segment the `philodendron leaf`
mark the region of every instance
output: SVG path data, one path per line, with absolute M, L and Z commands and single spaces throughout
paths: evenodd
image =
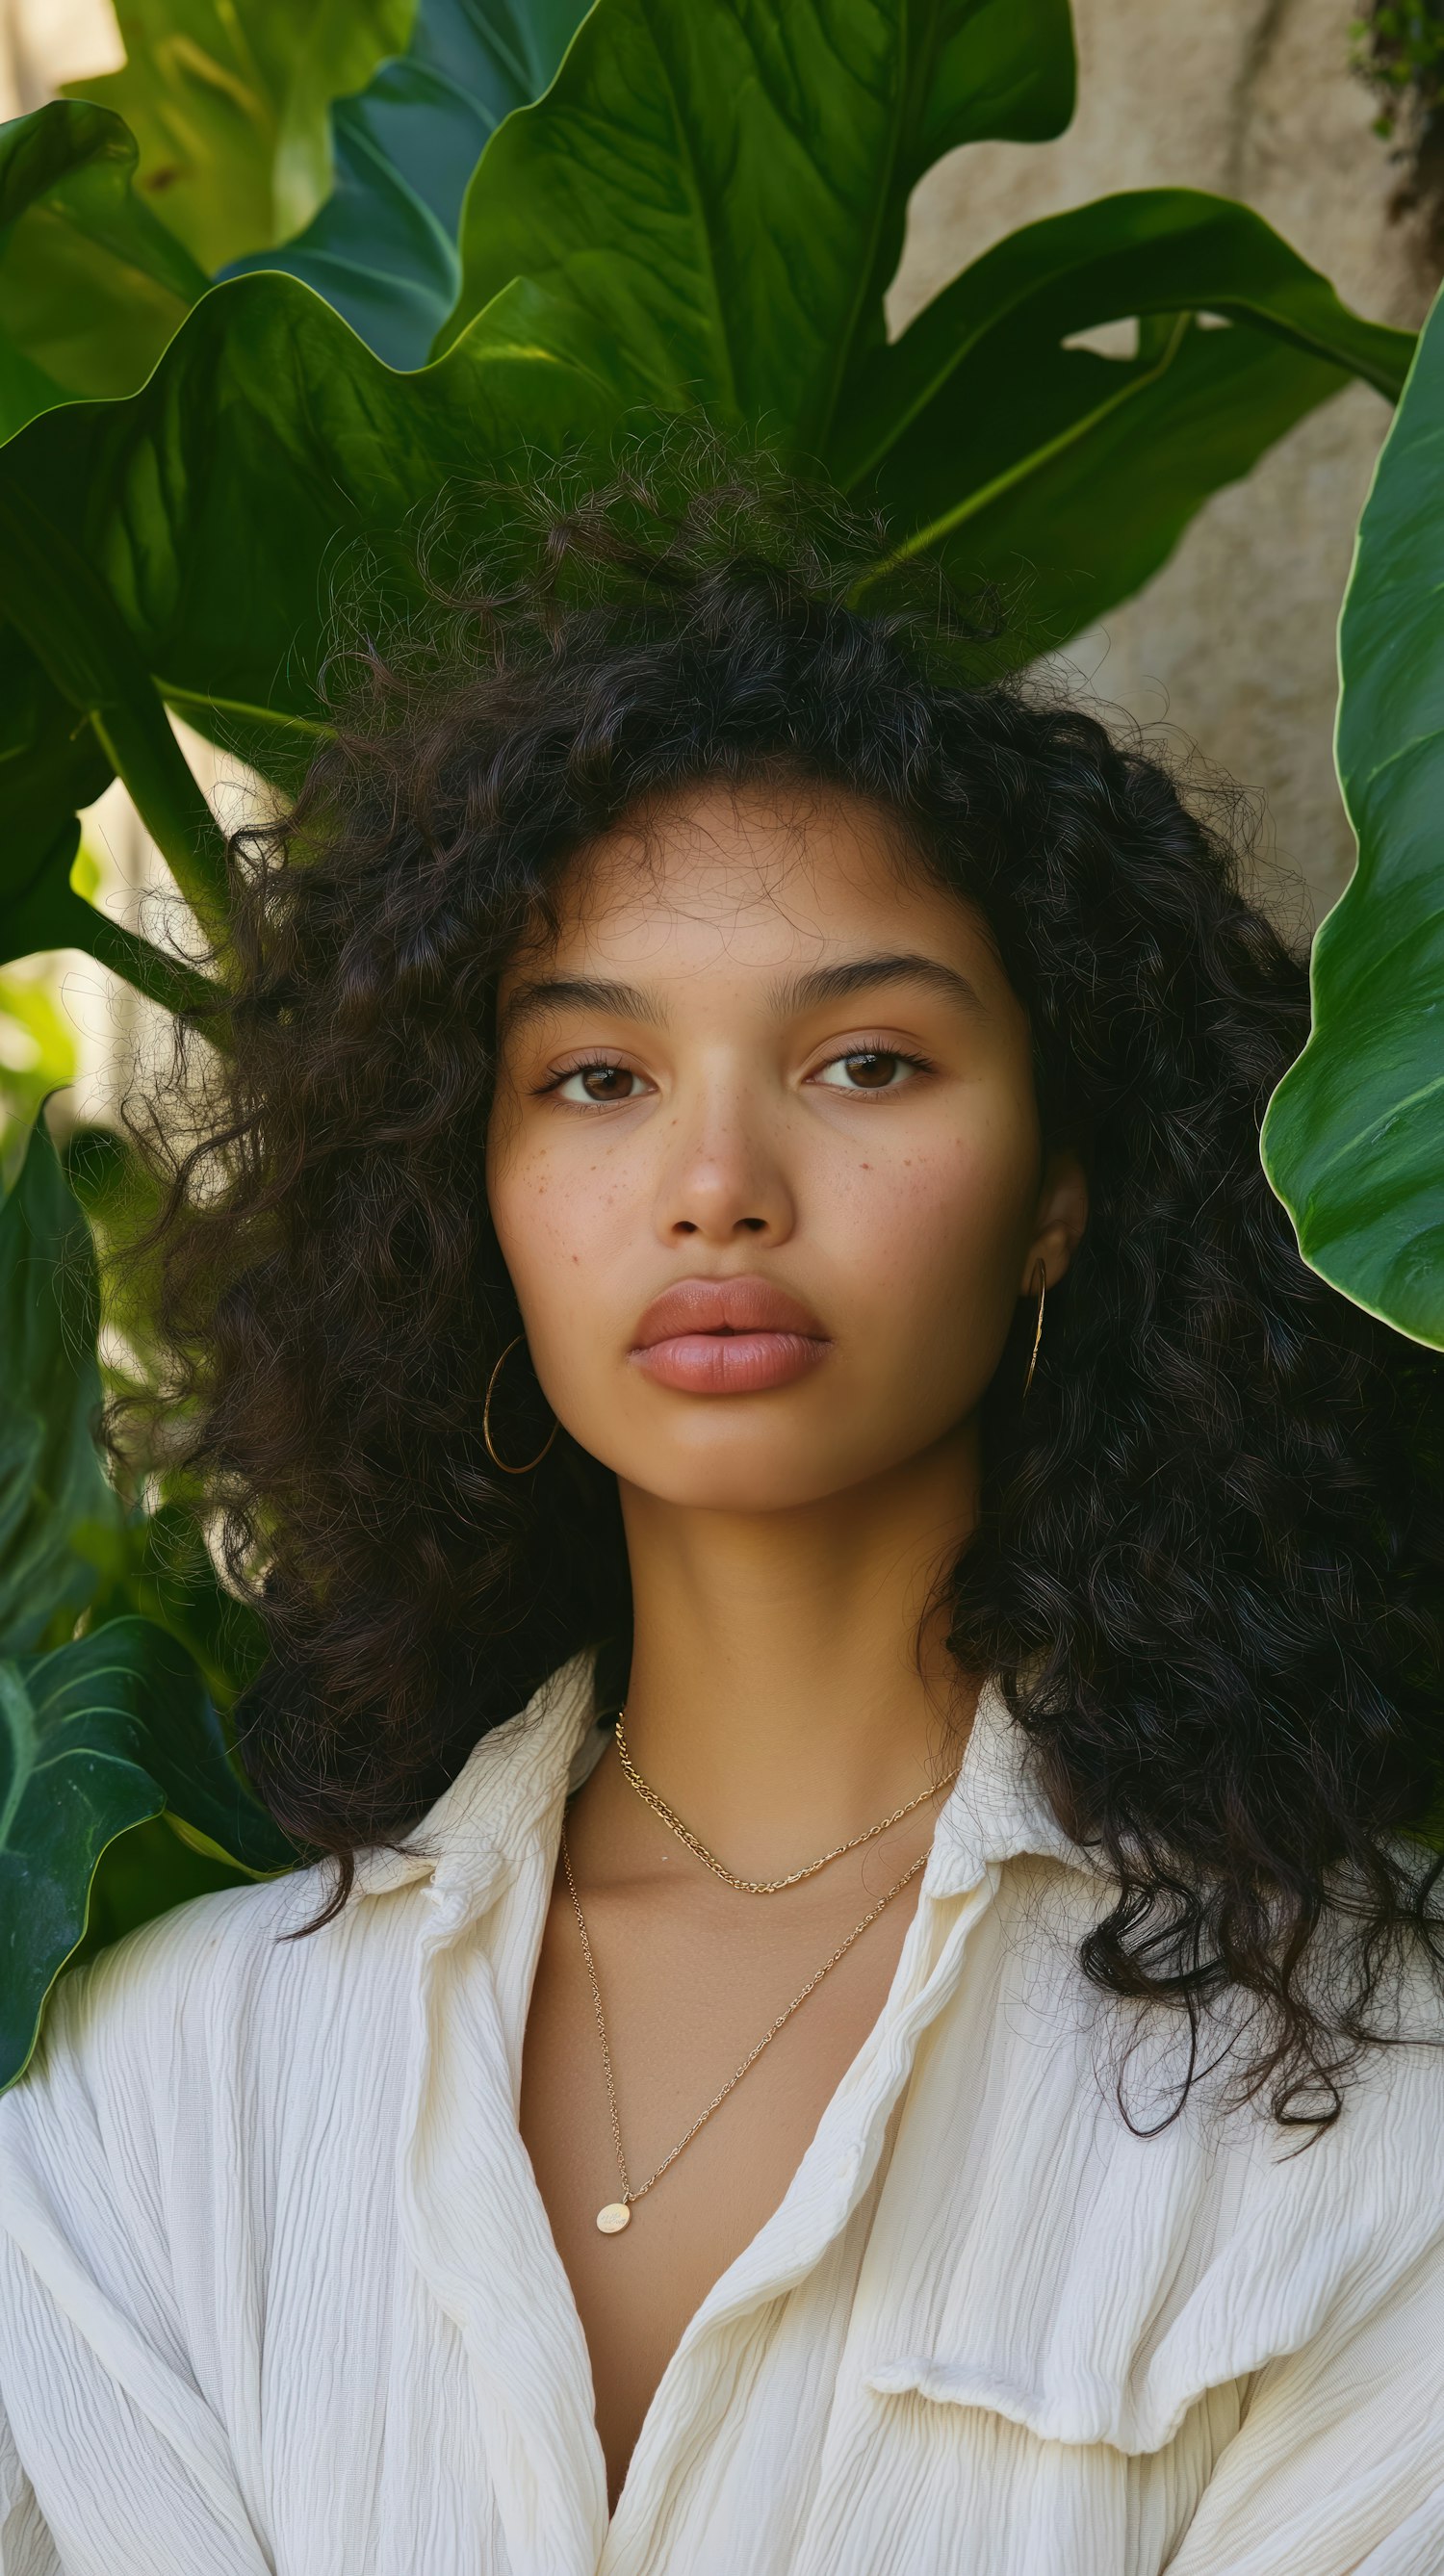
M 126 1616 L 44 1655 L 0 1660 L 0 2087 L 15 2079 L 30 2059 L 48 1989 L 85 1934 L 92 1882 L 103 1852 L 119 1837 L 168 1810 L 251 1875 L 283 1870 L 295 1862 L 295 1850 L 239 1781 L 195 1666 L 176 1640 L 144 1618 Z
M 1444 303 L 1431 310 L 1364 509 L 1340 625 L 1341 688 L 1335 749 L 1344 799 L 1359 844 L 1356 872 L 1317 930 L 1311 960 L 1313 1032 L 1269 1103 L 1260 1136 L 1264 1170 L 1292 1217 L 1305 1261 L 1352 1300 L 1418 1342 L 1444 1349 Z
M 19 1177 L 0 1209 L 0 1348 L 5 1355 L 0 1394 L 0 1651 L 13 1655 L 31 1650 L 49 1633 L 65 1634 L 125 1553 L 123 1508 L 101 1465 L 91 1430 L 102 1392 L 94 1347 L 99 1313 L 96 1263 L 88 1225 L 67 1184 L 42 1114 L 37 1117 Z
M 1251 209 L 1197 191 L 1122 193 L 1019 230 L 965 271 L 854 378 L 827 461 L 844 489 L 887 510 L 903 554 L 928 545 L 964 585 L 987 579 L 1024 594 L 1009 650 L 1016 659 L 1058 643 L 1133 591 L 1158 568 L 1208 493 L 1245 473 L 1296 420 L 1355 375 L 1396 396 L 1412 354 L 1412 336 L 1355 316 L 1320 277 Z M 1137 353 L 1124 358 L 1069 344 L 1099 323 L 1137 322 Z
M 71 937 L 74 897 L 69 885 L 70 868 L 79 836 L 77 812 L 100 796 L 115 773 L 93 730 L 50 678 L 14 627 L 0 623 L 0 809 L 5 819 L 0 839 L 0 959 L 7 960 L 43 949 L 76 944 Z
M 460 290 L 459 224 L 465 192 L 484 145 L 506 114 L 538 97 L 548 85 L 590 0 L 420 0 L 406 54 L 381 64 L 364 92 L 336 101 L 331 113 L 335 189 L 305 230 L 275 251 L 253 251 L 220 272 L 227 277 L 262 268 L 280 269 L 313 285 L 391 367 L 421 367 Z
M 379 61 L 406 43 L 414 0 L 198 0 L 117 0 L 116 12 L 128 59 L 120 71 L 64 83 L 67 95 L 100 103 L 124 118 L 140 145 L 139 188 L 169 230 L 208 274 L 239 253 L 284 239 L 308 221 L 331 187 L 328 110 L 332 100 L 362 87 Z
M 899 259 L 908 192 L 942 151 L 984 137 L 1035 139 L 1058 133 L 1072 111 L 1074 68 L 1067 0 L 835 0 L 780 13 L 773 0 L 596 0 L 546 97 L 505 121 L 480 161 L 463 216 L 463 289 L 437 347 L 450 346 L 497 292 L 522 274 L 587 315 L 599 342 L 625 353 L 637 375 L 810 452 L 826 446 L 848 371 L 883 336 L 882 295 Z
M 1393 399 L 1400 391 L 1413 349 L 1413 335 L 1368 321 L 1345 307 L 1329 284 L 1262 217 L 1235 201 L 1188 188 L 1125 191 L 1019 228 L 953 279 L 848 389 L 847 409 L 829 449 L 834 471 L 851 485 L 889 453 L 950 389 L 965 388 L 956 410 L 965 423 L 1001 354 L 1015 366 L 1031 345 L 1056 348 L 1087 329 L 1128 318 L 1201 311 L 1261 330 L 1364 377 Z
M 89 715 L 67 698 L 15 627 L 0 622 L 0 809 L 5 819 L 0 841 L 0 963 L 57 948 L 75 948 L 98 959 L 166 1009 L 205 997 L 202 979 L 86 899 L 71 882 L 80 839 L 79 811 L 100 797 L 116 771 Z M 52 589 L 62 591 L 58 554 L 49 561 Z M 77 618 L 84 613 L 84 587 L 68 603 Z
M 134 190 L 136 143 L 120 119 L 100 106 L 55 101 L 0 128 L 0 441 L 35 414 L 72 399 L 127 394 L 142 382 L 191 305 L 208 288 L 206 275 Z
M 389 371 L 318 296 L 291 278 L 257 274 L 214 289 L 191 313 L 145 387 L 123 404 L 73 406 L 20 433 L 0 459 L 0 523 L 27 536 L 24 613 L 55 640 L 65 594 L 45 574 L 45 561 L 80 557 L 129 635 L 134 667 L 214 739 L 274 743 L 278 763 L 303 758 L 319 728 L 315 681 L 339 583 L 363 577 L 396 600 L 416 598 L 415 527 L 450 490 L 465 496 L 481 473 L 528 472 L 537 454 L 560 455 L 576 441 L 605 440 L 644 390 L 614 353 L 596 350 L 571 313 L 519 280 L 445 361 L 407 376 Z
M 1391 393 L 1402 380 L 1409 339 L 1348 313 L 1325 282 L 1250 210 L 1191 191 L 1135 192 L 1024 229 L 956 279 L 892 346 L 883 345 L 882 296 L 899 243 L 905 195 L 940 149 L 989 133 L 1047 133 L 1067 114 L 1072 73 L 1066 26 L 1049 10 L 935 4 L 913 9 L 823 7 L 779 36 L 775 12 L 712 0 L 597 0 L 546 97 L 509 119 L 483 155 L 466 204 L 464 289 L 440 345 L 518 270 L 577 311 L 612 359 L 669 403 L 698 398 L 722 420 L 762 430 L 805 467 L 815 460 L 858 499 L 884 507 L 900 551 L 934 546 L 965 586 L 994 581 L 1026 599 L 1000 652 L 1016 661 L 1058 643 L 1138 587 L 1162 562 L 1201 503 L 1356 373 Z M 1137 356 L 1118 360 L 1070 343 L 1101 322 L 1139 322 Z

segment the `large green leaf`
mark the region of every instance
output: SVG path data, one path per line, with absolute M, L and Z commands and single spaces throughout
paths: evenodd
M 133 190 L 137 147 L 120 119 L 97 106 L 56 102 L 0 128 L 0 438 L 7 438 L 31 416 L 71 399 L 125 394 L 142 382 L 186 312 L 207 286 L 205 274 Z
M 328 109 L 332 100 L 362 87 L 379 61 L 404 46 L 416 0 L 194 0 L 117 0 L 117 16 L 128 59 L 121 71 L 65 84 L 67 94 L 104 104 L 124 119 L 140 145 L 140 188 L 164 223 L 209 275 L 236 254 L 286 238 L 308 221 L 331 187 Z
M 5 827 L 0 840 L 0 957 L 7 959 L 70 943 L 73 904 L 68 877 L 78 835 L 75 813 L 102 793 L 115 773 L 92 728 L 57 688 L 14 627 L 0 624 L 0 797 Z
M 290 1866 L 296 1856 L 234 1769 L 206 1680 L 229 1697 L 260 1661 L 254 1614 L 221 1592 L 198 1529 L 182 1507 L 128 1518 L 101 1468 L 91 1430 L 102 1387 L 95 1353 L 98 1301 L 93 1240 L 40 1117 L 35 1123 L 21 1174 L 0 1211 L 0 1343 L 7 1364 L 0 1399 L 0 2088 L 27 2063 L 48 1989 L 64 1962 L 203 1888 Z M 70 1634 L 82 1612 L 90 1624 L 81 1639 Z M 152 1617 L 128 1615 L 131 1600 L 143 1602 Z
M 0 775 L 17 825 L 0 864 L 0 947 L 14 956 L 59 943 L 84 948 L 163 1003 L 206 998 L 202 982 L 82 900 L 68 882 L 76 841 L 75 810 L 120 770 L 181 887 L 207 921 L 217 910 L 223 860 L 210 818 L 165 720 L 161 696 L 202 730 L 285 787 L 320 733 L 315 680 L 330 626 L 333 582 L 368 560 L 415 584 L 413 517 L 484 469 L 612 427 L 620 398 L 567 341 L 575 320 L 521 281 L 450 360 L 409 377 L 389 371 L 312 291 L 289 278 L 255 275 L 214 290 L 194 309 L 146 387 L 127 402 L 68 406 L 9 442 L 0 465 L 0 582 L 18 632 L 0 627 L 0 679 L 8 653 L 17 680 L 10 743 L 0 703 Z
M 136 145 L 118 118 L 94 104 L 55 103 L 0 129 L 0 428 L 6 436 L 35 415 L 75 399 L 124 394 L 142 383 L 186 312 L 208 286 L 204 273 L 133 191 Z M 83 900 L 69 882 L 78 839 L 76 813 L 107 787 L 115 769 L 86 697 L 67 695 L 49 658 L 12 624 L 0 623 L 0 788 L 6 827 L 0 846 L 0 960 L 61 946 L 80 947 L 112 964 L 163 1002 L 176 1003 L 188 986 L 150 947 Z M 49 567 L 62 623 L 86 619 L 86 595 L 64 587 L 64 564 Z M 124 698 L 137 684 L 129 638 L 121 638 L 119 694 Z
M 76 739 L 87 724 L 114 769 L 124 777 L 140 815 L 206 930 L 216 931 L 223 917 L 224 861 L 222 841 L 204 796 L 189 769 L 152 681 L 137 663 L 132 635 L 72 529 L 74 511 L 57 506 L 43 522 L 0 480 L 0 576 L 8 615 L 53 688 L 73 711 Z M 54 414 L 30 425 L 42 450 Z
M 62 1639 L 125 1551 L 123 1509 L 101 1466 L 91 1429 L 102 1392 L 94 1348 L 98 1314 L 96 1265 L 89 1227 L 68 1186 L 42 1115 L 36 1119 L 20 1175 L 0 1208 L 0 1348 L 5 1354 L 0 1390 L 0 1651 L 14 1656 L 58 1635 Z
M 253 1874 L 213 1853 L 204 1838 L 195 1838 L 168 1809 L 118 1835 L 102 1851 L 91 1882 L 85 1934 L 65 1962 L 67 1973 L 133 1929 L 197 1895 L 247 1884 Z
M 60 690 L 14 628 L 0 623 L 0 803 L 5 817 L 0 841 L 0 963 L 52 949 L 75 948 L 96 958 L 167 1009 L 206 998 L 204 981 L 76 892 L 71 879 L 81 831 L 76 816 L 109 786 L 115 769 L 91 721 Z
M 1293 1218 L 1305 1261 L 1352 1300 L 1419 1342 L 1444 1349 L 1444 302 L 1435 302 L 1363 511 L 1340 627 L 1341 688 L 1336 745 L 1344 801 L 1359 842 L 1356 872 L 1316 933 L 1311 960 L 1313 1027 L 1308 1043 L 1269 1101 L 1261 1136 L 1264 1169 Z
M 1355 375 L 1397 394 L 1413 347 L 1411 336 L 1362 319 L 1251 209 L 1193 191 L 1142 191 L 1105 199 L 1016 232 L 966 271 L 854 379 L 828 462 L 844 487 L 887 508 L 905 552 L 929 544 L 962 580 L 990 579 L 1025 592 L 1014 652 L 1062 641 L 1150 577 L 1209 492 L 1242 475 L 1301 416 Z M 1139 321 L 1137 354 L 1113 358 L 1067 343 L 1100 324 Z M 1200 327 L 1199 312 L 1229 327 Z
M 265 267 L 282 270 L 314 286 L 388 364 L 398 368 L 419 368 L 458 294 L 462 278 L 457 233 L 467 185 L 489 135 L 512 110 L 533 100 L 547 87 L 590 0 L 420 0 L 406 55 L 383 63 L 363 93 L 337 101 L 331 113 L 335 190 L 304 231 L 277 251 L 253 251 L 220 272 L 227 277 Z
M 96 622 L 127 634 L 135 667 L 220 739 L 245 725 L 270 726 L 277 745 L 288 728 L 302 757 L 317 728 L 315 677 L 332 619 L 334 585 L 362 573 L 396 597 L 415 593 L 414 522 L 448 489 L 464 494 L 478 474 L 612 430 L 622 405 L 616 379 L 588 369 L 585 344 L 573 354 L 575 317 L 520 280 L 443 362 L 408 376 L 387 369 L 314 292 L 285 276 L 253 275 L 215 289 L 194 309 L 145 388 L 124 404 L 70 406 L 11 441 L 0 469 L 0 546 L 14 546 L 14 602 L 58 655 L 65 644 L 64 605 L 82 574 L 97 586 Z M 87 676 L 66 671 L 72 690 Z
M 825 447 L 847 373 L 882 337 L 882 294 L 897 264 L 909 191 L 943 150 L 985 137 L 1039 138 L 1059 132 L 1073 109 L 1073 60 L 1067 0 L 825 0 L 805 10 L 779 12 L 771 0 L 601 0 L 582 25 L 546 98 L 508 119 L 480 161 L 464 210 L 462 293 L 438 344 L 446 347 L 512 278 L 524 274 L 579 310 L 643 383 L 702 399 L 718 416 L 756 423 L 805 453 Z
M 166 1631 L 141 1617 L 117 1619 L 45 1655 L 0 1660 L 0 2086 L 16 2078 L 30 2059 L 47 1992 L 85 1934 L 93 1876 L 108 1845 L 168 1810 L 251 1875 L 283 1870 L 295 1861 L 294 1849 L 244 1787 L 228 1757 L 220 1727 L 189 1655 Z M 176 1892 L 163 1882 L 154 1889 L 153 1913 Z
M 1147 580 L 1210 492 L 1243 474 L 1299 418 L 1357 374 L 1392 394 L 1402 381 L 1412 341 L 1348 312 L 1322 278 L 1249 209 L 1192 191 L 1137 191 L 1023 229 L 954 280 L 891 347 L 882 340 L 882 292 L 898 247 L 904 197 L 938 149 L 988 132 L 1043 132 L 1066 111 L 1071 64 L 1065 30 L 1046 12 L 939 5 L 906 13 L 838 4 L 779 34 L 773 13 L 724 4 L 669 10 L 649 0 L 599 0 L 548 95 L 499 131 L 476 172 L 465 217 L 466 280 L 448 334 L 518 267 L 574 307 L 636 387 L 667 403 L 699 396 L 721 417 L 764 427 L 805 463 L 813 455 L 855 496 L 885 506 L 901 552 L 934 545 L 962 582 L 1002 582 L 1018 603 L 1003 653 L 1016 660 L 1065 639 Z M 1070 343 L 1102 323 L 1140 323 L 1137 355 L 1113 359 Z
M 1195 190 L 1159 189 L 1123 192 L 1018 229 L 954 279 L 848 389 L 848 410 L 831 447 L 836 472 L 854 484 L 962 382 L 968 397 L 957 406 L 964 419 L 982 409 L 983 384 L 995 385 L 1006 407 L 1011 397 L 1012 367 L 998 385 L 995 356 L 1017 359 L 1032 344 L 1059 346 L 1073 335 L 1125 317 L 1206 311 L 1284 338 L 1311 355 L 1348 368 L 1396 398 L 1412 353 L 1413 336 L 1360 318 L 1341 303 L 1331 286 L 1256 213 L 1236 202 Z M 1006 453 L 1017 444 L 1006 420 L 996 447 Z

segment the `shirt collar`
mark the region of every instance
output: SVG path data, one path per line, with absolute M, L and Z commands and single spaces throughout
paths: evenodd
M 573 1773 L 583 1777 L 596 1750 L 587 1741 L 595 1721 L 593 1678 L 594 1650 L 586 1649 L 554 1670 L 520 1711 L 482 1735 L 456 1776 L 397 1849 L 369 1848 L 357 1853 L 356 1890 L 361 1895 L 380 1894 L 430 1876 L 439 1889 L 469 1885 L 480 1903 L 493 1889 L 509 1861 L 514 1861 L 553 1805 L 562 1805 Z
M 585 1777 L 605 1740 L 595 1734 L 594 1651 L 587 1648 L 556 1669 L 520 1711 L 481 1737 L 458 1774 L 396 1851 L 372 1846 L 356 1854 L 356 1894 L 371 1897 L 427 1878 L 464 1919 L 490 1900 L 513 1872 L 532 1836 L 557 1824 L 568 1791 Z M 1034 1777 L 1026 1738 L 1012 1717 L 995 1678 L 984 1681 L 959 1773 L 938 1815 L 920 1895 L 953 1896 L 976 1884 L 989 1868 L 1028 1854 L 1092 1872 L 1099 1864 L 1066 1834 Z

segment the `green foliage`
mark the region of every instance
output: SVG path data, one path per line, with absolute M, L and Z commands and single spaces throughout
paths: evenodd
M 883 500 L 910 549 L 929 544 L 957 578 L 1029 585 L 1015 653 L 1059 643 L 1141 585 L 1166 558 L 1207 493 L 1247 473 L 1267 446 L 1344 382 L 1342 368 L 1396 394 L 1410 347 L 1407 336 L 1349 315 L 1323 279 L 1246 208 L 1193 191 L 1132 191 L 1021 229 L 964 272 L 856 379 L 830 462 L 843 484 Z M 1138 344 L 1132 357 L 1107 357 L 1072 342 L 1099 323 L 1136 318 Z
M 1353 66 L 1374 90 L 1381 102 L 1375 130 L 1386 139 L 1396 132 L 1402 115 L 1417 122 L 1436 111 L 1444 84 L 1444 9 L 1439 0 L 1370 0 L 1361 15 L 1352 22 L 1350 33 Z
M 28 2062 L 46 1993 L 68 1958 L 191 1893 L 292 1865 L 296 1854 L 244 1786 L 231 1762 L 214 1699 L 227 1700 L 259 1660 L 253 1615 L 220 1591 L 194 1519 L 175 1503 L 150 1516 L 126 1511 L 104 1472 L 91 1433 L 102 1390 L 95 1345 L 99 1298 L 91 1232 L 40 1117 L 17 1182 L 0 1208 L 0 1338 L 7 1362 L 0 1398 L 0 1960 L 0 2088 Z
M 800 453 L 825 452 L 849 378 L 884 343 L 882 296 L 898 264 L 908 193 L 941 151 L 988 136 L 1035 140 L 1061 130 L 1073 108 L 1073 71 L 1066 0 L 930 0 L 909 9 L 862 8 L 850 0 L 784 20 L 771 4 L 655 8 L 646 0 L 605 0 L 587 19 L 547 97 L 507 121 L 477 168 L 462 223 L 462 292 L 437 346 L 445 349 L 514 277 L 524 276 L 586 315 L 599 364 L 629 395 L 654 394 L 671 409 L 693 394 L 726 416 L 770 429 Z
M 0 1344 L 5 1354 L 4 1398 L 0 1408 L 0 1651 L 13 1656 L 69 1637 L 80 1612 L 121 1561 L 124 1514 L 97 1456 L 90 1428 L 102 1394 L 94 1346 L 99 1314 L 96 1266 L 90 1234 L 40 1116 L 18 1179 L 0 1209 Z
M 284 1869 L 295 1858 L 290 1847 L 240 1785 L 195 1666 L 174 1639 L 147 1618 L 117 1619 L 45 1655 L 0 1658 L 0 1957 L 0 2086 L 14 2080 L 29 2060 L 49 1986 L 86 1933 L 91 1886 L 100 1857 L 116 1840 L 171 1808 L 210 1846 L 210 1860 L 233 1858 L 243 1877 Z M 151 1914 L 155 1887 L 130 1890 L 114 1886 L 109 1931 L 138 1902 Z M 182 1871 L 187 1891 L 195 1871 Z
M 1435 302 L 1365 507 L 1340 628 L 1341 690 L 1336 751 L 1344 799 L 1360 845 L 1355 875 L 1316 933 L 1312 959 L 1313 1030 L 1306 1048 L 1274 1094 L 1261 1133 L 1265 1170 L 1292 1215 L 1305 1259 L 1347 1296 L 1417 1340 L 1444 1349 L 1444 874 L 1440 855 L 1444 784 L 1444 303 Z
M 14 713 L 0 719 L 0 786 L 14 797 L 14 826 L 4 846 L 5 885 L 33 947 L 74 943 L 114 962 L 163 1001 L 196 989 L 196 980 L 168 967 L 138 939 L 126 942 L 74 895 L 70 875 L 79 827 L 63 810 L 80 782 L 88 802 L 118 770 L 163 855 L 206 928 L 219 926 L 224 866 L 219 834 L 170 727 L 159 695 L 137 654 L 125 617 L 75 533 L 77 491 L 44 524 L 29 520 L 22 492 L 0 469 L 0 578 L 9 625 L 0 630 L 0 672 L 9 660 Z M 45 454 L 51 429 L 84 414 L 74 406 L 31 425 L 42 433 L 33 452 Z M 0 917 L 5 956 L 26 953 L 3 907 Z M 0 454 L 10 460 L 20 453 L 23 435 Z M 86 913 L 92 913 L 97 929 L 82 936 Z M 102 406 L 106 418 L 123 408 Z
M 122 120 L 98 106 L 56 103 L 0 129 L 0 438 L 8 437 L 33 415 L 74 398 L 125 395 L 142 381 L 205 286 L 208 278 L 134 190 L 137 145 Z
M 252 251 L 226 266 L 225 277 L 264 267 L 283 270 L 313 286 L 390 366 L 420 367 L 458 294 L 462 275 L 456 234 L 468 183 L 488 137 L 511 111 L 546 89 L 590 0 L 420 0 L 406 55 L 381 64 L 364 93 L 337 100 L 331 113 L 335 190 L 304 231 L 278 251 Z
M 70 93 L 109 108 L 127 123 L 139 146 L 141 191 L 169 230 L 207 274 L 238 253 L 283 240 L 309 220 L 331 186 L 329 110 L 332 99 L 363 86 L 378 62 L 405 44 L 416 0 L 196 0 L 117 0 L 117 15 L 128 60 L 120 71 L 65 85 Z
M 91 1882 L 85 1932 L 65 1961 L 65 1972 L 81 1964 L 134 1928 L 195 1896 L 251 1883 L 254 1874 L 215 1854 L 203 1838 L 193 1840 L 168 1809 L 117 1834 L 101 1851 Z

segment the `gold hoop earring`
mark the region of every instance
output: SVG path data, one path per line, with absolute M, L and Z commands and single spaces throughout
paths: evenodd
M 506 1357 L 526 1337 L 519 1333 L 504 1347 L 490 1374 L 485 1395 L 483 1414 L 483 1438 L 488 1454 L 498 1469 L 509 1474 L 525 1474 L 538 1465 L 549 1449 L 559 1426 L 559 1419 L 554 1416 L 552 1428 L 546 1441 L 533 1459 L 518 1466 L 510 1465 L 499 1457 L 492 1442 L 490 1431 L 490 1418 L 493 1390 L 497 1376 Z
M 1033 1347 L 1024 1384 L 1022 1400 L 1026 1399 L 1032 1380 L 1041 1336 L 1046 1288 L 1046 1268 L 1041 1259 L 1037 1266 L 1040 1282 L 1038 1297 L 1037 1321 Z

